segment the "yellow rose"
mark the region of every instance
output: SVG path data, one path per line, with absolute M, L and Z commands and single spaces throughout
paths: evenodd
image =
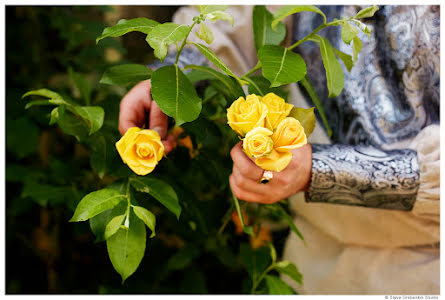
M 124 136 L 116 143 L 116 147 L 124 163 L 126 163 L 137 175 L 146 175 L 154 170 L 158 162 L 162 159 L 164 152 L 164 148 L 159 135 L 155 130 L 142 129 L 133 126 L 132 128 L 128 129 Z
M 281 121 L 272 136 L 272 139 L 274 143 L 274 149 L 279 152 L 287 152 L 293 149 L 301 147 L 307 143 L 307 138 L 303 127 L 297 119 L 291 117 L 287 117 Z
M 245 152 L 249 157 L 253 157 L 258 158 L 256 157 L 266 156 L 272 152 L 273 148 L 273 142 L 270 136 L 274 133 L 270 130 L 263 127 L 256 127 L 247 133 L 243 141 L 243 148 Z
M 292 153 L 290 152 L 279 152 L 275 150 L 273 150 L 270 155 L 262 157 L 256 158 L 255 163 L 260 167 L 265 170 L 280 172 L 284 169 L 285 169 L 292 159 Z
M 286 103 L 284 99 L 280 97 L 273 93 L 269 93 L 263 97 L 262 96 L 261 102 L 265 104 L 268 108 L 268 112 L 266 118 L 266 127 L 271 130 L 276 129 L 278 125 L 283 119 L 287 117 L 294 106 L 291 104 Z
M 244 100 L 244 97 L 240 97 L 235 101 L 232 104 L 227 110 L 227 117 L 229 126 L 234 130 L 241 136 L 243 137 L 251 130 L 256 127 L 265 127 L 265 120 L 267 113 L 267 106 L 261 102 L 259 97 L 254 94 L 250 94 Z

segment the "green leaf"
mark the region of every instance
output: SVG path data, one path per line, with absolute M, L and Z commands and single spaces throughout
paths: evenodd
M 288 276 L 295 281 L 300 284 L 302 284 L 303 275 L 302 275 L 294 264 L 288 261 L 281 261 L 275 264 L 275 269 L 279 272 Z
M 307 109 L 305 109 L 301 107 L 293 107 L 288 117 L 292 117 L 298 120 L 303 127 L 306 135 L 308 138 L 314 129 L 316 124 L 316 118 L 314 112 L 314 107 Z
M 113 170 L 112 163 L 117 157 L 117 152 L 114 144 L 108 140 L 102 135 L 93 135 L 88 142 L 91 147 L 90 165 L 101 179 L 105 176 L 104 175 L 109 173 Z
M 187 72 L 186 75 L 189 80 L 193 83 L 194 83 L 205 80 L 211 79 L 215 78 L 210 74 L 206 72 L 198 70 L 190 70 L 190 72 Z
M 137 191 L 147 193 L 151 195 L 168 209 L 175 214 L 178 220 L 181 212 L 181 207 L 179 204 L 178 198 L 173 188 L 162 180 L 148 177 L 136 176 L 138 177 L 130 177 L 130 183 Z
M 48 98 L 50 99 L 48 101 L 52 104 L 59 105 L 63 104 L 70 105 L 72 104 L 62 98 L 62 96 L 57 93 L 47 89 L 40 89 L 38 90 L 33 90 L 26 93 L 21 97 L 24 98 L 33 95 L 38 96 L 42 96 Z
M 106 172 L 107 167 L 107 163 L 110 159 L 109 153 L 105 137 L 103 136 L 99 136 L 93 140 L 93 144 L 92 146 L 93 150 L 91 155 L 90 158 L 90 164 L 95 171 L 101 179 L 102 179 Z
M 196 32 L 197 37 L 204 41 L 208 44 L 211 44 L 213 41 L 213 34 L 209 27 L 204 23 L 202 23 L 200 27 L 199 32 Z
M 218 11 L 214 11 L 210 13 L 205 14 L 205 17 L 211 21 L 214 22 L 218 20 L 222 20 L 229 21 L 233 27 L 234 23 L 234 20 L 232 16 L 226 12 L 219 10 Z
M 25 109 L 27 109 L 33 106 L 40 106 L 55 105 L 48 100 L 36 100 L 34 101 L 28 102 L 25 107 Z
M 328 97 L 332 98 L 338 96 L 341 92 L 343 88 L 344 84 L 344 77 L 342 69 L 335 55 L 333 48 L 330 43 L 326 38 L 315 35 L 315 38 L 311 40 L 318 42 L 320 46 L 320 50 L 324 66 L 326 73 L 327 81 L 327 85 L 329 92 Z
M 276 250 L 273 244 L 274 243 L 268 242 L 267 243 L 267 244 L 270 250 L 270 256 L 272 260 L 273 263 L 275 263 L 277 258 L 277 255 Z
M 192 244 L 188 244 L 182 248 L 176 253 L 172 256 L 169 259 L 167 263 L 167 269 L 170 270 L 180 270 L 185 268 L 196 258 L 201 254 L 201 250 L 194 245 Z
M 205 14 L 212 13 L 216 11 L 225 11 L 228 7 L 228 5 L 198 5 L 198 10 L 199 8 L 200 13 Z
M 263 272 L 270 263 L 271 261 L 269 250 L 267 247 L 261 247 L 256 249 L 252 249 L 248 244 L 244 243 L 240 245 L 240 251 L 239 256 L 241 260 L 245 266 L 250 278 L 254 278 Z
M 100 81 L 100 83 L 104 84 L 125 86 L 137 83 L 144 80 L 151 78 L 152 71 L 147 67 L 143 65 L 135 64 L 123 64 L 108 68 L 104 73 Z
M 97 131 L 102 127 L 104 118 L 104 111 L 102 107 L 96 106 L 75 106 L 74 105 L 73 110 L 89 124 L 90 129 L 89 133 L 90 135 Z
M 59 120 L 60 112 L 61 110 L 63 114 L 64 112 L 65 107 L 64 105 L 57 107 L 56 107 L 51 111 L 50 116 L 50 120 L 49 125 L 53 125 L 54 124 Z M 38 101 L 34 101 L 32 102 L 36 102 Z
M 358 34 L 359 30 L 357 27 L 351 25 L 348 21 L 344 20 L 342 29 L 341 34 L 341 35 L 343 42 L 349 45 L 353 38 Z
M 31 155 L 37 152 L 39 147 L 39 137 L 40 131 L 38 126 L 27 117 L 25 116 L 15 119 L 7 118 L 6 123 L 6 149 L 9 151 L 7 152 L 12 154 L 19 159 L 21 159 Z
M 198 118 L 201 111 L 202 105 L 201 99 L 199 98 L 193 85 L 183 73 L 176 65 L 170 65 L 159 68 L 153 73 L 151 82 L 152 84 L 152 89 L 151 91 L 153 99 L 164 113 L 174 118 L 177 126 L 178 126 L 186 122 L 190 122 Z
M 353 66 L 352 56 L 334 48 L 333 49 L 337 57 L 341 59 L 348 70 L 350 72 Z
M 91 88 L 90 84 L 86 78 L 82 75 L 79 73 L 73 71 L 71 67 L 68 70 L 71 80 L 78 90 L 81 96 L 85 101 L 86 105 L 89 105 L 90 103 Z
M 106 240 L 108 239 L 116 233 L 119 229 L 126 216 L 127 215 L 119 215 L 121 216 L 116 216 L 110 220 L 106 227 L 105 231 L 104 236 Z
M 106 227 L 110 221 L 115 217 L 120 215 L 125 214 L 127 207 L 127 201 L 121 201 L 112 209 L 107 210 L 89 219 L 90 228 L 96 237 L 95 243 L 105 241 L 105 231 Z M 112 188 L 113 184 L 107 186 L 107 188 Z M 125 192 L 125 186 L 124 188 L 122 192 Z
M 283 280 L 278 277 L 269 275 L 266 275 L 265 278 L 266 284 L 268 288 L 269 292 L 269 294 L 276 295 L 290 295 L 295 294 L 292 288 L 286 284 Z
M 226 91 L 230 98 L 234 99 L 235 101 L 238 97 L 245 96 L 244 92 L 237 82 L 232 78 L 213 69 L 209 67 L 204 66 L 190 65 L 189 65 L 184 68 L 187 69 L 194 69 L 208 74 L 210 78 L 213 78 L 220 81 L 224 86 Z
M 106 226 L 112 218 L 113 217 L 110 217 L 112 210 L 113 209 L 109 209 L 89 219 L 90 228 L 91 230 L 94 234 L 96 238 L 95 242 L 98 242 L 106 240 L 105 239 L 104 235 Z
M 150 238 L 154 237 L 156 235 L 155 230 L 156 222 L 156 218 L 154 214 L 145 208 L 143 207 L 137 206 L 133 206 L 133 209 L 136 216 L 145 223 L 145 224 L 152 232 Z
M 288 215 L 286 211 L 279 205 L 281 204 L 275 203 L 277 204 L 269 205 L 265 206 L 265 207 L 284 220 L 289 226 L 292 231 L 297 234 L 297 235 L 300 239 L 304 241 L 304 237 L 298 229 L 293 221 L 292 217 Z
M 184 39 L 190 31 L 190 27 L 182 24 L 167 23 L 163 23 L 153 28 L 147 36 L 146 40 L 149 44 L 154 50 L 155 55 L 162 63 L 167 53 L 168 46 L 172 44 L 176 43 Z
M 271 25 L 275 29 L 279 22 L 280 21 L 286 17 L 299 12 L 308 11 L 314 12 L 319 14 L 323 17 L 324 21 L 323 23 L 326 24 L 326 17 L 322 11 L 318 8 L 316 6 L 310 5 L 290 5 L 288 6 L 283 6 L 274 13 L 273 17 L 274 19 Z
M 286 29 L 285 25 L 281 22 L 277 22 L 278 27 L 273 30 L 271 26 L 273 19 L 273 15 L 267 10 L 265 6 L 254 6 L 252 16 L 252 22 L 254 37 L 255 48 L 258 50 L 265 45 L 278 45 L 282 42 L 285 37 L 286 33 Z
M 55 202 L 59 203 L 62 202 L 67 192 L 65 188 L 57 186 L 47 184 L 43 184 L 31 179 L 28 180 L 26 180 L 21 193 L 22 198 L 30 197 L 30 198 L 41 206 L 45 206 L 49 203 Z
M 34 179 L 45 177 L 48 176 L 43 172 L 37 170 L 39 169 L 30 168 L 29 166 L 25 165 L 16 164 L 8 162 L 8 163 L 5 167 L 5 177 L 6 181 L 13 182 L 25 182 L 31 178 Z M 26 174 L 26 176 L 23 175 Z
M 74 136 L 79 142 L 87 137 L 89 132 L 87 124 L 83 120 L 78 118 L 74 115 L 70 113 L 65 111 L 65 106 L 59 106 L 58 113 L 57 123 L 64 132 L 66 134 Z
M 205 56 L 220 69 L 228 75 L 231 76 L 237 80 L 241 85 L 246 83 L 246 82 L 240 79 L 222 62 L 209 48 L 202 44 L 198 43 L 193 43 L 204 56 Z
M 353 19 L 352 21 L 359 27 L 361 31 L 365 33 L 368 37 L 369 39 L 371 38 L 370 34 L 371 32 L 370 30 L 365 24 L 358 20 Z
M 119 228 L 117 232 L 106 241 L 107 245 L 108 254 L 114 268 L 122 277 L 122 283 L 131 275 L 135 272 L 144 256 L 146 245 L 146 231 L 144 223 L 141 221 L 130 212 L 130 224 L 128 229 Z
M 379 10 L 379 7 L 375 5 L 374 6 L 368 7 L 361 10 L 356 14 L 355 18 L 358 19 L 363 18 L 367 18 L 372 17 L 375 13 L 375 12 Z
M 262 76 L 251 76 L 248 78 L 244 78 L 249 82 L 248 89 L 249 94 L 254 94 L 264 96 L 269 93 L 274 93 L 284 99 L 287 99 L 288 95 L 288 91 L 280 87 L 270 88 L 270 83 L 267 79 Z
M 129 32 L 138 31 L 147 34 L 156 26 L 160 24 L 156 21 L 145 18 L 137 18 L 128 20 L 124 19 L 119 20 L 117 24 L 111 27 L 105 28 L 102 33 L 101 36 L 96 39 L 96 44 L 102 39 L 108 37 L 116 37 L 121 36 Z
M 357 60 L 358 55 L 361 51 L 363 46 L 361 41 L 357 36 L 353 38 L 353 61 L 356 62 Z
M 76 209 L 73 216 L 69 221 L 74 222 L 84 221 L 89 219 L 104 211 L 112 208 L 118 204 L 121 201 L 127 197 L 116 190 L 108 189 L 103 189 L 96 191 L 92 192 L 83 197 Z
M 332 131 L 327 120 L 323 107 L 317 93 L 315 89 L 310 81 L 309 77 L 306 75 L 299 83 L 303 86 L 312 100 L 316 107 L 322 119 L 324 125 L 327 131 L 329 137 L 333 136 L 332 135 Z
M 271 82 L 271 87 L 275 87 L 299 81 L 306 75 L 306 64 L 300 55 L 293 52 L 284 47 L 272 45 L 264 45 L 258 52 L 258 57 L 262 64 L 262 68 L 263 76 Z

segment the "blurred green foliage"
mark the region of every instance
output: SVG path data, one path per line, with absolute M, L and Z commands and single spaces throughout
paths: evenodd
M 198 293 L 249 293 L 250 285 L 249 272 L 263 272 L 270 259 L 266 246 L 255 251 L 248 245 L 248 236 L 234 236 L 234 225 L 230 223 L 222 234 L 217 234 L 223 216 L 229 207 L 230 192 L 228 180 L 232 165 L 229 155 L 230 148 L 239 140 L 227 124 L 210 121 L 212 116 L 222 116 L 227 102 L 221 95 L 211 95 L 211 88 L 198 87 L 198 93 L 208 96 L 208 104 L 198 121 L 184 125 L 185 135 L 191 136 L 194 149 L 199 149 L 199 155 L 193 157 L 186 147 L 179 146 L 166 158 L 162 160 L 156 170 L 157 176 L 174 187 L 183 208 L 180 221 L 153 198 L 142 193 L 135 193 L 135 201 L 150 209 L 156 216 L 157 237 L 147 240 L 147 253 L 135 274 L 123 286 L 108 257 L 105 243 L 99 243 L 91 231 L 100 236 L 88 222 L 68 223 L 79 201 L 84 195 L 104 187 L 121 189 L 122 178 L 126 178 L 132 173 L 118 157 L 113 144 L 120 136 L 117 127 L 119 103 L 127 89 L 100 84 L 99 79 L 106 69 L 118 63 L 132 63 L 147 64 L 153 60 L 152 49 L 143 47 L 138 33 L 131 33 L 120 39 L 106 39 L 96 45 L 95 40 L 103 30 L 106 19 L 116 13 L 116 7 L 95 7 L 7 6 L 6 11 L 6 182 L 6 292 L 10 294 L 71 293 L 130 294 L 153 293 L 157 294 Z M 90 105 L 102 107 L 105 113 L 104 123 L 96 140 L 94 134 L 78 143 L 65 126 L 48 125 L 53 106 L 34 106 L 25 110 L 26 101 L 20 98 L 26 91 L 49 88 L 77 105 Z M 161 15 L 163 22 L 170 18 L 176 7 L 152 8 L 147 6 L 145 12 L 153 19 Z M 288 229 L 274 233 L 275 245 L 280 254 Z M 97 152 L 105 150 L 110 161 L 101 167 Z M 255 269 L 251 269 L 251 257 L 256 257 Z

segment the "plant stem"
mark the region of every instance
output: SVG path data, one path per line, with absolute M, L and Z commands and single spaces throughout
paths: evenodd
M 241 212 L 240 206 L 238 198 L 234 195 L 233 191 L 232 190 L 232 195 L 235 206 L 244 232 L 252 236 L 253 236 L 253 230 L 251 226 L 246 226 L 244 222 L 243 216 Z
M 312 31 L 312 32 L 302 39 L 298 41 L 289 47 L 288 46 L 288 50 L 291 50 L 295 48 L 304 42 L 308 40 L 313 36 L 319 31 L 329 26 L 331 26 L 344 22 L 343 20 L 336 20 L 338 21 L 329 22 L 331 23 L 322 24 L 318 27 Z M 350 17 L 348 20 L 351 19 Z
M 219 235 L 222 234 L 222 233 L 227 225 L 231 217 L 233 209 L 234 209 L 234 204 L 233 201 L 229 209 L 226 213 L 223 218 L 223 223 L 218 232 Z
M 241 80 L 244 77 L 246 77 L 250 75 L 256 71 L 260 69 L 261 69 L 262 65 L 262 64 L 259 60 L 257 64 L 257 65 L 249 71 L 243 75 L 241 76 Z
M 128 180 L 126 190 L 127 205 L 126 214 L 126 218 L 124 224 L 124 226 L 128 228 L 129 227 L 129 223 L 130 211 L 131 204 L 130 197 L 131 199 L 130 186 L 130 180 Z
M 254 282 L 252 286 L 251 291 L 250 293 L 253 294 L 258 286 L 267 274 L 269 272 L 275 267 L 275 264 L 273 263 L 260 275 L 259 279 Z
M 196 20 L 190 27 L 190 28 L 185 38 L 184 39 L 182 44 L 179 50 L 178 50 L 175 62 L 175 65 L 177 65 L 179 58 L 180 55 L 187 41 L 187 39 L 192 29 L 197 23 Z

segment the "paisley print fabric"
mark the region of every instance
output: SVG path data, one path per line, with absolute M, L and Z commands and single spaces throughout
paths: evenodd
M 310 192 L 306 193 L 306 201 L 337 203 L 406 210 L 411 208 L 416 198 L 416 193 L 419 183 L 418 166 L 415 152 L 408 150 L 400 150 L 396 153 L 392 152 L 382 159 L 385 163 L 376 164 L 375 157 L 371 154 L 409 142 L 413 138 L 426 126 L 439 122 L 439 96 L 440 18 L 438 6 L 381 6 L 375 17 L 363 20 L 371 31 L 371 39 L 360 31 L 359 35 L 363 43 L 363 49 L 350 73 L 343 65 L 345 77 L 345 86 L 341 94 L 333 99 L 327 97 L 326 76 L 318 46 L 314 43 L 305 43 L 299 50 L 307 64 L 309 76 L 319 95 L 330 125 L 333 130 L 332 142 L 341 144 L 360 145 L 360 156 L 354 146 L 313 146 L 313 171 Z M 294 42 L 304 37 L 322 23 L 322 17 L 316 14 L 304 13 L 296 15 L 293 26 L 294 32 L 293 38 Z M 341 26 L 328 28 L 320 32 L 320 35 L 327 37 L 335 48 L 352 55 L 352 47 L 341 41 Z M 361 7 L 351 6 L 320 6 L 321 10 L 325 13 L 329 23 L 334 17 L 355 15 Z M 394 169 L 393 165 L 405 164 L 407 168 L 402 170 Z M 357 159 L 355 164 L 348 163 L 347 157 Z M 409 185 L 405 184 L 405 174 L 409 177 Z M 374 186 L 376 182 L 383 183 L 379 186 Z

